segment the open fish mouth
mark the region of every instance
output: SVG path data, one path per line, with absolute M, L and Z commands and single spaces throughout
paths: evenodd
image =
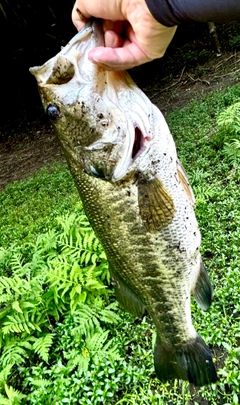
M 85 147 L 86 151 L 99 151 L 109 146 L 110 148 L 118 145 L 120 147 L 119 156 L 114 169 L 111 176 L 103 176 L 104 180 L 109 180 L 113 182 L 116 182 L 121 180 L 130 172 L 132 168 L 136 169 L 137 163 L 139 159 L 141 159 L 148 152 L 151 138 L 145 135 L 144 129 L 142 130 L 139 125 L 134 124 L 130 119 L 127 124 L 128 128 L 126 132 L 125 139 L 116 140 L 115 142 L 106 142 L 106 140 L 102 138 L 87 147 Z M 91 174 L 95 174 L 93 170 L 91 170 Z
M 139 127 L 135 127 L 135 137 L 133 146 L 132 151 L 132 159 L 134 160 L 138 157 L 141 152 L 142 149 L 144 145 L 144 138 L 142 133 Z
M 148 152 L 152 138 L 147 132 L 146 126 L 144 125 L 144 121 L 142 118 L 136 117 L 136 120 L 132 120 L 132 116 L 128 123 L 128 129 L 124 144 L 123 145 L 121 157 L 117 163 L 111 180 L 114 182 L 118 181 L 124 178 L 129 171 L 136 165 L 138 160 L 143 158 L 146 153 Z M 135 115 L 132 113 L 133 117 Z

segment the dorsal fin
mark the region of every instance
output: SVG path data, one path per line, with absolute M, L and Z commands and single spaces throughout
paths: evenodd
M 188 180 L 188 178 L 184 168 L 180 160 L 177 160 L 177 171 L 179 178 L 181 184 L 192 206 L 196 205 L 195 204 L 195 199 L 193 191 Z

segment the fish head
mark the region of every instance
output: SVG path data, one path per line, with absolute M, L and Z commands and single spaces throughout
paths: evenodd
M 130 172 L 139 156 L 145 154 L 153 137 L 152 103 L 148 99 L 135 85 L 127 72 L 110 72 L 90 62 L 88 58 L 88 53 L 91 49 L 105 44 L 101 24 L 98 20 L 91 20 L 58 54 L 41 66 L 30 68 L 30 72 L 36 77 L 43 106 L 57 133 L 61 145 L 68 159 L 88 174 L 113 182 L 120 180 Z

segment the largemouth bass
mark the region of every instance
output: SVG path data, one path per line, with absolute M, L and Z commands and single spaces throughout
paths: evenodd
M 162 381 L 178 378 L 200 386 L 217 381 L 217 375 L 210 350 L 194 328 L 191 318 L 190 298 L 192 293 L 203 310 L 208 308 L 212 299 L 212 287 L 201 258 L 200 249 L 201 237 L 193 208 L 194 197 L 184 170 L 178 159 L 174 142 L 163 115 L 134 83 L 126 72 L 109 72 L 91 63 L 87 57 L 89 49 L 104 44 L 100 21 L 91 21 L 54 57 L 41 66 L 29 69 L 37 80 L 44 109 L 54 125 L 60 143 L 76 183 L 87 215 L 106 252 L 117 298 L 125 309 L 137 316 L 142 316 L 146 310 L 156 326 L 157 336 L 154 352 L 154 363 L 157 376 Z

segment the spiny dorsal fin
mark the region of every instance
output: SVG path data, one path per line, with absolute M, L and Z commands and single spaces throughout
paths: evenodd
M 188 180 L 188 178 L 184 168 L 182 164 L 178 159 L 177 161 L 177 171 L 179 178 L 181 184 L 192 206 L 196 205 L 195 204 L 195 199 L 193 191 Z
M 196 284 L 193 291 L 193 294 L 197 302 L 201 309 L 205 311 L 208 309 L 211 304 L 213 295 L 213 291 L 211 283 L 209 276 L 201 259 L 200 269 Z
M 139 179 L 138 186 L 138 197 L 139 209 L 142 220 L 145 226 L 148 231 L 153 233 L 159 231 L 164 227 L 171 223 L 173 219 L 176 212 L 173 200 L 171 196 L 166 188 L 159 178 L 156 177 L 151 180 L 148 180 L 143 177 Z

